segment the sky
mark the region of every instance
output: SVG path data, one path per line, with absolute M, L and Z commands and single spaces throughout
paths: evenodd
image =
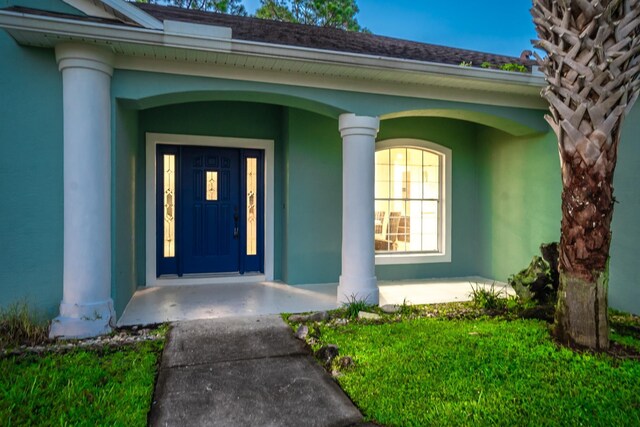
M 468 0 L 356 0 L 360 11 L 357 16 L 358 22 L 375 34 L 428 43 L 519 57 L 522 50 L 531 50 L 531 40 L 537 38 L 529 11 L 531 7 L 531 0 L 502 0 L 496 1 Z M 244 0 L 243 4 L 252 15 L 260 4 L 259 0 Z

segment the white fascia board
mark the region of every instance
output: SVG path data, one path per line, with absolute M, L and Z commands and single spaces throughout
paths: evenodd
M 162 29 L 162 23 L 147 13 L 123 0 L 63 0 L 64 2 L 77 9 L 89 16 L 95 17 L 121 20 L 137 24 L 148 29 Z
M 24 31 L 62 37 L 88 39 L 107 43 L 112 42 L 131 43 L 131 44 L 203 50 L 215 52 L 228 52 L 230 48 L 229 39 L 208 38 L 200 36 L 181 34 L 166 34 L 160 30 L 151 30 L 128 26 L 121 26 L 70 19 L 64 19 L 13 12 L 0 11 L 0 26 L 10 31 L 15 30 Z M 53 47 L 55 40 L 48 39 L 47 42 Z
M 317 49 L 302 47 L 282 45 L 276 45 L 258 42 L 239 40 L 233 40 L 232 52 L 251 54 L 266 57 L 288 59 L 296 59 L 327 64 L 351 65 L 360 68 L 373 68 L 400 71 L 410 71 L 464 79 L 468 81 L 470 79 L 492 81 L 498 83 L 542 87 L 544 86 L 544 78 L 538 75 L 480 68 L 461 67 L 454 65 L 429 62 L 407 59 L 383 57 L 379 56 Z
M 234 39 L 205 37 L 201 35 L 183 34 L 167 34 L 161 30 L 151 30 L 133 27 L 119 26 L 68 19 L 31 15 L 14 12 L 0 11 L 0 27 L 47 34 L 53 33 L 60 36 L 79 37 L 86 37 L 107 42 L 112 41 L 142 45 L 161 46 L 215 52 L 226 52 L 271 58 L 298 60 L 325 65 L 330 64 L 362 68 L 384 69 L 390 71 L 423 73 L 456 79 L 471 87 L 474 81 L 491 82 L 503 86 L 514 86 L 536 88 L 542 88 L 545 84 L 544 76 L 533 74 L 474 68 L 404 59 L 393 58 L 292 46 L 272 44 Z

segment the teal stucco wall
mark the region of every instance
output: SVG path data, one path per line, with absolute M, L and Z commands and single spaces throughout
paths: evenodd
M 509 276 L 527 266 L 534 255 L 540 255 L 539 244 L 560 240 L 560 204 L 561 182 L 556 138 L 552 132 L 526 137 L 515 137 L 494 129 L 483 127 L 478 132 L 479 196 L 479 207 L 477 211 L 481 245 L 477 255 L 480 262 L 480 275 L 505 282 Z
M 480 213 L 481 247 L 479 253 L 481 275 L 503 281 L 510 275 L 527 266 L 533 256 L 539 254 L 539 245 L 544 242 L 558 241 L 560 237 L 561 205 L 561 192 L 562 188 L 556 136 L 552 132 L 526 137 L 515 137 L 493 129 L 481 128 L 478 136 L 480 147 Z M 636 105 L 624 123 L 614 182 L 614 195 L 617 202 L 614 208 L 610 254 L 609 303 L 611 307 L 640 314 L 640 270 L 636 259 L 640 244 L 640 190 L 638 183 L 638 166 L 640 162 L 640 146 L 637 142 L 640 134 L 640 107 Z
M 117 316 L 120 316 L 138 286 L 144 285 L 145 226 L 144 213 L 145 204 L 144 147 L 140 142 L 138 111 L 126 109 L 118 102 L 114 100 L 112 146 L 112 220 L 112 297 Z
M 329 283 L 337 282 L 341 270 L 342 184 L 342 142 L 339 133 L 337 120 L 306 111 L 295 109 L 287 109 L 286 125 L 287 129 L 285 166 L 286 174 L 284 209 L 285 225 L 286 230 L 283 280 L 290 284 Z
M 0 30 L 0 51 L 2 55 L 0 62 L 0 92 L 2 99 L 0 103 L 0 142 L 3 154 L 0 158 L 0 234 L 2 243 L 0 251 L 0 308 L 18 301 L 27 301 L 33 308 L 50 317 L 56 314 L 62 295 L 63 207 L 62 81 L 52 50 L 20 47 L 6 32 Z
M 618 150 L 618 160 L 614 180 L 614 196 L 617 202 L 614 207 L 612 226 L 612 240 L 610 252 L 610 268 L 609 301 L 610 306 L 622 310 L 640 314 L 640 265 L 639 261 L 640 245 L 640 134 L 640 103 L 637 103 L 625 120 L 620 144 Z

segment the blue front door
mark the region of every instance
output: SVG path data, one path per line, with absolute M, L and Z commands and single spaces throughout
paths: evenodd
M 158 222 L 157 275 L 179 275 L 217 273 L 243 273 L 247 271 L 262 271 L 262 219 L 262 180 L 248 179 L 247 164 L 259 165 L 253 173 L 258 175 L 262 168 L 262 154 L 253 150 L 201 147 L 159 145 L 157 151 L 157 216 Z M 257 227 L 250 224 L 257 219 Z M 247 158 L 255 159 L 251 164 Z

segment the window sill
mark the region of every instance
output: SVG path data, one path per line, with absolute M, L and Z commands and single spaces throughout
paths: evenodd
M 375 265 L 385 265 L 408 264 L 444 263 L 451 262 L 451 258 L 450 253 L 433 253 L 417 254 L 375 254 Z

